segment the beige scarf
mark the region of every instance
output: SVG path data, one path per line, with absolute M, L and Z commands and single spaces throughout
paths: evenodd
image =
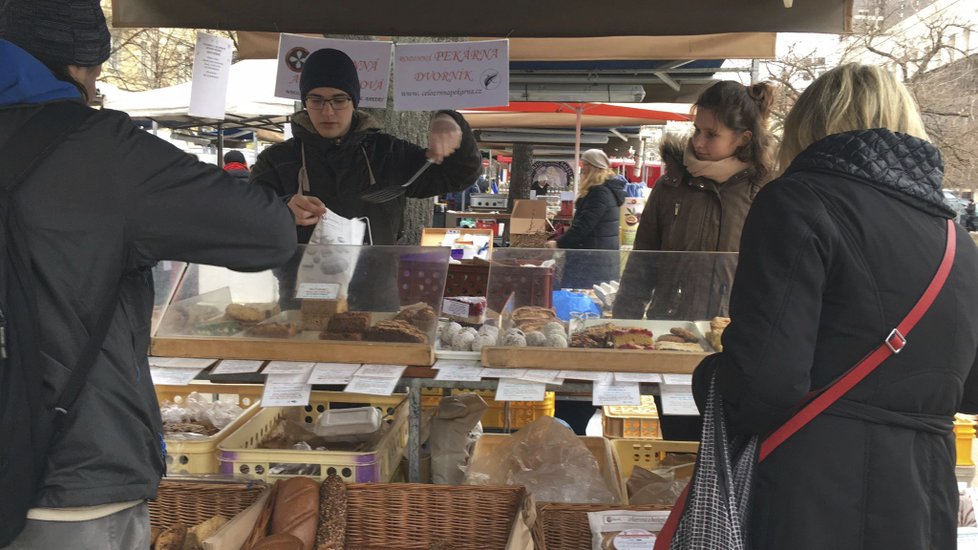
M 698 159 L 692 149 L 691 144 L 688 143 L 684 153 L 683 162 L 685 166 L 694 177 L 704 177 L 720 184 L 724 183 L 740 172 L 746 171 L 751 165 L 741 161 L 733 156 L 727 158 L 719 161 L 710 161 Z

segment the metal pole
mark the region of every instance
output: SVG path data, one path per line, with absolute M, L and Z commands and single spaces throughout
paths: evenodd
M 422 384 L 423 380 L 419 378 L 411 379 L 409 397 L 409 420 L 408 451 L 407 455 L 408 461 L 408 482 L 413 483 L 421 483 L 421 460 L 420 455 L 421 439 L 421 418 L 422 414 L 421 397 Z
M 575 198 L 579 189 L 580 175 L 581 136 L 582 130 L 582 118 L 584 107 L 583 105 L 575 105 L 576 115 L 575 149 L 575 158 L 574 171 L 575 177 L 574 186 Z
M 223 168 L 224 166 L 224 162 L 223 158 L 224 152 L 224 144 L 223 123 L 218 123 L 217 128 L 218 132 L 217 149 L 217 166 Z

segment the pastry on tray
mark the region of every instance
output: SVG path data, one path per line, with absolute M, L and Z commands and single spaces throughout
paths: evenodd
M 697 337 L 693 332 L 687 329 L 680 327 L 673 327 L 670 329 L 670 333 L 675 336 L 682 338 L 684 342 L 691 343 L 698 342 L 699 339 Z
M 365 339 L 370 341 L 391 342 L 418 343 L 428 343 L 428 336 L 406 321 L 395 320 L 379 321 L 376 325 L 367 330 Z
M 462 323 L 475 324 L 482 324 L 485 320 L 485 316 L 487 304 L 487 298 L 481 297 L 457 296 L 459 297 L 445 297 L 443 301 L 442 314 L 449 319 Z
M 650 330 L 641 328 L 621 328 L 613 330 L 609 334 L 610 340 L 614 348 L 623 349 L 655 349 L 654 333 Z
M 275 303 L 246 303 L 242 304 L 232 303 L 225 308 L 225 314 L 228 319 L 236 320 L 246 323 L 257 323 L 276 315 L 281 312 L 279 304 Z
M 705 351 L 699 343 L 688 343 L 666 342 L 658 342 L 655 349 L 666 351 L 702 352 Z
M 250 327 L 247 331 L 248 336 L 259 338 L 291 338 L 297 335 L 300 330 L 299 322 L 272 322 L 257 325 Z
M 415 304 L 403 307 L 394 318 L 396 320 L 406 321 L 425 333 L 429 333 L 437 329 L 438 318 L 433 308 L 425 302 L 420 302 Z
M 357 332 L 364 333 L 370 326 L 371 314 L 368 312 L 345 312 L 333 315 L 329 320 L 327 327 L 327 332 L 336 333 L 348 333 Z
M 362 341 L 364 338 L 364 333 L 360 332 L 321 332 L 318 338 L 322 340 L 343 341 Z
M 723 351 L 722 341 L 721 339 L 724 329 L 730 324 L 731 319 L 727 317 L 714 317 L 710 322 L 710 333 L 706 335 L 708 341 L 713 348 L 717 351 Z

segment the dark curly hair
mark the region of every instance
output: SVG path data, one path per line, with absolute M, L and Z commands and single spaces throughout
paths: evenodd
M 735 155 L 739 160 L 751 164 L 762 179 L 772 174 L 774 166 L 774 148 L 773 139 L 768 128 L 768 122 L 777 92 L 775 86 L 767 82 L 762 82 L 748 86 L 732 81 L 720 81 L 705 90 L 694 104 L 694 110 L 698 108 L 709 109 L 718 120 L 727 127 L 737 132 L 750 131 L 752 135 L 751 141 L 737 149 Z

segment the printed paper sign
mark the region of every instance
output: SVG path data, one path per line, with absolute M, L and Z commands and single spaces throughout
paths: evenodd
M 478 366 L 442 366 L 439 370 L 434 380 L 455 381 L 482 381 L 482 368 Z
M 331 363 L 317 363 L 314 368 L 308 380 L 309 384 L 330 385 L 344 385 L 349 383 L 355 374 L 360 368 L 361 364 Z
M 652 383 L 661 383 L 663 379 L 661 375 L 657 373 L 615 373 L 614 376 L 616 382 L 622 383 L 629 382 Z
M 700 412 L 696 406 L 690 385 L 672 385 L 664 384 L 660 386 L 663 407 L 662 414 L 673 415 L 698 416 Z
M 466 360 L 451 360 L 441 359 L 436 361 L 432 368 L 432 369 L 437 370 L 444 368 L 450 368 L 481 367 L 481 362 L 474 360 L 470 361 Z
M 609 372 L 577 371 L 559 371 L 559 377 L 564 379 L 585 380 L 600 382 L 611 382 L 613 374 Z
M 355 376 L 347 386 L 344 391 L 348 393 L 352 393 L 384 396 L 388 396 L 392 395 L 399 381 L 399 378 L 385 378 L 362 376 Z
M 262 407 L 267 407 L 280 406 L 284 407 L 295 406 L 306 406 L 309 402 L 311 391 L 311 385 L 301 382 L 293 382 L 290 375 L 272 375 L 267 378 L 264 388 L 261 404 Z
M 525 375 L 527 369 L 516 369 L 494 368 L 484 368 L 482 374 L 483 378 L 509 378 L 518 379 Z
M 235 374 L 254 373 L 260 371 L 263 361 L 237 360 L 223 360 L 212 370 L 211 374 Z
M 461 109 L 483 107 L 504 106 L 509 104 L 509 61 L 508 40 L 494 40 L 451 43 L 417 44 L 397 44 L 395 48 L 394 97 L 394 109 L 404 111 L 426 111 L 442 109 Z
M 234 45 L 230 39 L 204 33 L 198 33 L 196 42 L 191 91 L 188 113 L 191 116 L 221 120 L 225 118 L 228 83 Z
M 400 378 L 406 368 L 406 365 L 390 365 L 364 364 L 356 373 L 356 377 L 389 378 Z
M 663 374 L 662 376 L 664 384 L 671 385 L 692 385 L 692 375 L 686 374 Z
M 312 53 L 320 49 L 331 48 L 343 51 L 354 61 L 361 84 L 361 96 L 359 107 L 374 108 L 386 108 L 390 77 L 391 54 L 393 46 L 392 42 L 350 40 L 319 38 L 290 34 L 281 34 L 279 44 L 278 67 L 276 79 L 275 96 L 289 99 L 300 100 L 299 79 L 306 60 Z
M 517 378 L 526 381 L 548 383 L 555 383 L 558 377 L 559 371 L 539 369 L 530 369 Z
M 337 299 L 341 286 L 337 283 L 299 283 L 296 295 L 296 299 L 307 299 L 330 300 Z
M 150 372 L 153 383 L 157 385 L 168 385 L 185 386 L 190 384 L 202 370 L 201 368 L 150 367 Z
M 316 363 L 308 362 L 298 362 L 276 361 L 270 361 L 261 374 L 272 375 L 291 375 L 304 374 L 308 375 Z
M 448 315 L 459 317 L 468 317 L 469 314 L 470 304 L 450 299 L 443 299 L 442 308 L 442 313 Z
M 497 386 L 496 394 L 494 398 L 495 401 L 531 401 L 538 402 L 544 400 L 546 391 L 546 384 L 541 383 L 510 379 L 500 379 Z
M 593 386 L 592 402 L 594 406 L 605 406 L 622 405 L 629 406 L 641 404 L 641 395 L 638 383 L 621 383 L 607 384 L 596 382 Z

